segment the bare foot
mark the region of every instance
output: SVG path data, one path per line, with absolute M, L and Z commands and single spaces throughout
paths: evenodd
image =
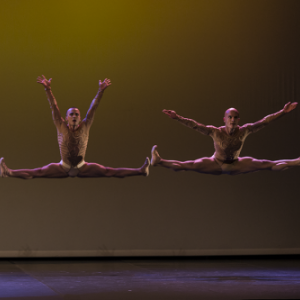
M 147 157 L 145 162 L 141 168 L 141 172 L 145 175 L 143 176 L 147 176 L 149 175 L 149 171 L 150 161 L 148 157 Z
M 157 145 L 153 146 L 151 153 L 152 156 L 151 161 L 151 165 L 154 166 L 155 166 L 160 163 L 161 159 L 161 158 L 158 153 L 157 150 Z
M 8 177 L 10 175 L 10 171 L 5 164 L 3 156 L 0 160 L 0 177 Z

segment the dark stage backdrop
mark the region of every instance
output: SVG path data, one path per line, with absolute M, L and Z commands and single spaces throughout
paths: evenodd
M 162 157 L 167 159 L 188 160 L 212 155 L 214 150 L 211 139 L 181 125 L 163 114 L 162 109 L 174 109 L 178 114 L 208 125 L 222 126 L 223 111 L 232 106 L 240 111 L 242 124 L 256 121 L 268 114 L 280 110 L 287 101 L 299 101 L 300 1 L 276 0 L 265 1 L 159 0 L 73 1 L 0 0 L 0 61 L 1 129 L 0 157 L 4 157 L 9 168 L 35 168 L 60 160 L 56 131 L 43 87 L 36 83 L 37 76 L 43 74 L 48 78 L 52 76 L 52 89 L 63 115 L 69 107 L 77 106 L 84 116 L 98 88 L 98 79 L 110 78 L 113 84 L 104 94 L 91 130 L 86 160 L 113 167 L 140 167 L 152 148 L 156 143 Z M 299 226 L 299 189 L 300 167 L 279 173 L 263 172 L 237 176 L 216 176 L 187 172 L 176 172 L 161 168 L 151 168 L 149 178 L 135 177 L 120 179 L 43 179 L 25 180 L 9 178 L 0 179 L 1 206 L 0 215 L 0 256 L 74 256 L 268 254 L 300 253 Z M 300 107 L 288 115 L 248 138 L 241 155 L 274 160 L 299 157 L 300 153 Z

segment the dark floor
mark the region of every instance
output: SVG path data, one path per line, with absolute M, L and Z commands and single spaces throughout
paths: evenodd
M 153 299 L 300 299 L 300 256 L 266 256 L 262 257 L 212 257 L 190 258 L 154 258 L 74 259 L 0 259 L 0 299 L 29 299 L 33 300 L 42 299 L 56 300 L 57 299 L 81 300 L 98 299 L 138 299 L 142 300 Z

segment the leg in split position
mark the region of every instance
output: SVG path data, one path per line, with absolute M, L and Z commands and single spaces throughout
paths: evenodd
M 104 92 L 111 84 L 110 80 L 106 78 L 103 82 L 99 79 L 99 88 L 95 97 L 92 101 L 85 118 L 81 120 L 80 112 L 78 108 L 72 107 L 68 110 L 65 119 L 61 115 L 57 102 L 51 90 L 51 79 L 47 80 L 45 76 L 38 77 L 37 82 L 44 87 L 52 112 L 53 121 L 57 129 L 59 146 L 61 155 L 61 163 L 52 163 L 44 167 L 33 169 L 28 169 L 14 170 L 7 168 L 4 162 L 4 158 L 0 158 L 0 177 L 13 177 L 25 179 L 40 178 L 50 178 L 81 177 L 117 177 L 121 178 L 129 176 L 137 176 L 141 175 L 146 176 L 149 174 L 149 168 L 150 162 L 148 157 L 144 164 L 139 168 L 115 168 L 105 167 L 95 163 L 86 163 L 84 159 L 88 142 L 89 131 L 93 122 L 95 112 L 99 104 Z
M 168 160 L 162 159 L 158 153 L 157 149 L 157 145 L 152 148 L 152 153 L 151 165 L 154 166 L 159 166 L 157 165 L 167 168 L 169 168 L 175 171 L 195 171 L 201 173 L 217 175 L 221 175 L 222 173 L 222 169 L 219 164 L 215 161 L 213 157 L 206 157 L 199 159 L 182 162 L 174 160 Z
M 206 157 L 202 158 L 192 161 L 188 161 L 182 162 L 174 160 L 166 160 L 161 158 L 157 150 L 157 146 L 152 147 L 152 153 L 151 166 L 160 166 L 171 169 L 175 171 L 195 171 L 201 173 L 216 175 L 224 174 L 233 175 L 243 174 L 253 172 L 264 170 L 277 171 L 282 171 L 295 166 L 300 166 L 300 158 L 294 159 L 289 159 L 273 161 L 267 160 L 261 160 L 255 159 L 251 157 L 242 157 L 235 160 L 231 162 L 227 162 L 221 161 L 214 157 Z
M 60 163 L 52 163 L 46 166 L 40 168 L 32 169 L 27 169 L 13 170 L 8 168 L 5 163 L 4 158 L 0 158 L 0 177 L 13 177 L 25 179 L 40 178 L 53 178 L 80 177 L 117 177 L 121 178 L 129 176 L 137 176 L 139 175 L 148 176 L 149 172 L 149 168 L 150 162 L 148 157 L 144 164 L 139 168 L 115 168 L 105 167 L 95 163 L 85 163 L 82 167 L 78 168 L 71 168 L 70 170 L 66 170 Z
M 263 170 L 280 171 L 296 166 L 300 166 L 300 158 L 294 159 L 287 159 L 274 161 L 266 160 L 260 160 L 249 157 L 239 157 L 241 151 L 244 143 L 248 135 L 259 131 L 275 120 L 280 118 L 294 110 L 298 105 L 297 101 L 293 103 L 289 102 L 280 111 L 273 113 L 254 123 L 248 123 L 239 127 L 240 115 L 237 109 L 231 108 L 225 111 L 223 120 L 225 126 L 216 127 L 211 125 L 204 125 L 194 120 L 185 118 L 179 115 L 175 111 L 169 110 L 162 110 L 166 115 L 184 125 L 204 135 L 209 136 L 213 139 L 215 151 L 213 157 L 207 157 L 191 161 L 182 162 L 178 161 L 161 159 L 157 151 L 157 146 L 152 147 L 152 154 L 151 165 L 155 166 L 158 165 L 178 171 L 183 170 L 190 170 L 202 173 L 219 175 L 224 174 L 235 175 Z
M 148 157 L 147 157 L 142 167 L 134 169 L 135 168 L 117 168 L 105 167 L 101 165 L 94 163 L 86 163 L 83 167 L 79 169 L 78 177 L 116 177 L 121 178 L 131 176 L 135 176 L 139 175 L 148 176 L 149 172 L 150 161 Z

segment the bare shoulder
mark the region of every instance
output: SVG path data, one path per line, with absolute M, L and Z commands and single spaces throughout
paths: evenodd
M 222 131 L 221 128 L 221 127 L 216 127 L 212 125 L 208 125 L 206 126 L 210 131 L 211 132 L 210 135 L 213 135 L 217 133 Z M 221 126 L 223 127 L 225 126 Z
M 252 130 L 253 126 L 253 124 L 251 123 L 247 123 L 239 127 L 241 132 L 250 132 Z
M 249 128 L 254 124 L 250 123 L 247 123 L 241 126 L 239 126 L 240 128 L 240 130 L 244 130 Z
M 79 126 L 81 130 L 89 130 L 90 126 L 91 126 L 91 122 L 88 122 L 90 121 L 86 118 L 84 118 L 81 122 Z
M 54 120 L 54 123 L 57 129 L 57 130 L 61 131 L 65 129 L 66 127 L 67 129 L 67 124 L 65 120 L 61 117 L 60 119 Z
M 253 124 L 249 123 L 248 123 L 246 124 L 245 124 L 239 127 L 240 135 L 244 137 L 244 138 L 248 136 L 249 134 L 253 132 Z
M 88 122 L 89 124 L 89 120 L 86 116 L 84 119 L 83 118 L 80 124 L 80 126 L 87 126 Z
M 220 133 L 225 131 L 225 126 L 221 126 L 219 127 L 215 127 L 215 131 L 220 132 Z

